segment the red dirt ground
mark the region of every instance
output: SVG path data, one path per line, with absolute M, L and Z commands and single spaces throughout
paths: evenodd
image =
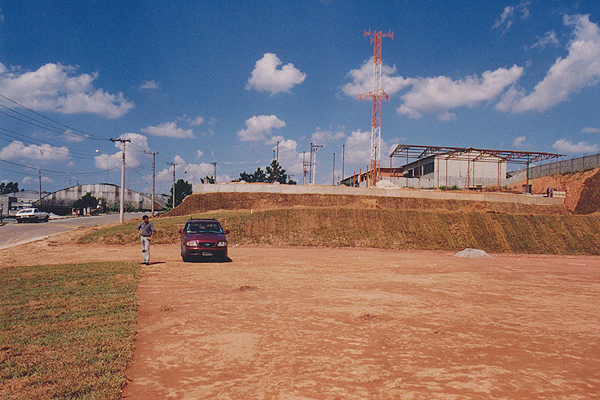
M 122 399 L 282 399 L 286 400 L 333 399 L 589 399 L 600 398 L 600 257 L 495 255 L 490 259 L 460 259 L 447 252 L 355 249 L 232 247 L 230 263 L 181 263 L 176 245 L 153 245 L 151 266 L 142 266 L 139 293 L 138 331 L 134 359 L 127 372 L 129 379 Z M 66 234 L 56 238 L 0 251 L 0 266 L 106 260 L 141 260 L 139 246 L 76 245 Z

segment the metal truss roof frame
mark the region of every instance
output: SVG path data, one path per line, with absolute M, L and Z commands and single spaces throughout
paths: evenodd
M 467 148 L 412 145 L 400 144 L 391 152 L 390 157 L 403 157 L 417 161 L 434 155 L 450 159 L 466 160 L 470 162 L 503 162 L 528 165 L 532 163 L 565 156 L 561 154 L 538 152 L 512 151 L 506 150 L 480 149 L 471 147 Z

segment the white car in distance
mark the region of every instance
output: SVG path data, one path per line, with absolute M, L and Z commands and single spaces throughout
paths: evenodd
M 25 221 L 38 222 L 42 221 L 47 222 L 49 218 L 49 214 L 36 208 L 26 208 L 17 212 L 16 217 L 16 222 L 20 223 Z

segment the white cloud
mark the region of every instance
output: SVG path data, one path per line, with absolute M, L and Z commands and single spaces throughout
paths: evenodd
M 105 170 L 110 170 L 118 168 L 122 163 L 122 152 L 112 154 L 106 154 L 104 153 L 100 154 L 94 158 L 94 164 L 97 168 Z
M 266 53 L 261 59 L 257 61 L 246 86 L 246 90 L 255 89 L 259 91 L 268 91 L 274 94 L 281 92 L 289 92 L 292 87 L 303 82 L 307 75 L 301 72 L 290 63 L 279 69 L 278 68 L 282 63 L 276 55 L 272 53 Z
M 356 97 L 362 93 L 367 93 L 373 90 L 373 73 L 374 67 L 372 59 L 368 59 L 363 64 L 360 69 L 353 69 L 348 74 L 352 79 L 352 81 L 343 86 L 342 90 L 347 96 Z M 381 83 L 382 87 L 387 94 L 391 96 L 411 84 L 411 79 L 398 76 L 393 76 L 397 71 L 396 66 L 392 67 L 382 64 L 381 71 Z
M 86 139 L 89 135 L 73 133 L 71 130 L 66 130 L 61 136 L 64 141 L 77 143 L 81 142 Z
M 206 176 L 212 176 L 214 172 L 214 166 L 209 163 L 199 163 L 201 164 L 187 163 L 181 156 L 176 155 L 173 160 L 177 165 L 175 166 L 176 180 L 183 179 L 191 183 L 198 183 Z M 165 187 L 170 187 L 173 182 L 173 165 L 157 173 L 156 180 L 166 183 Z
M 22 179 L 22 183 L 25 185 L 32 183 L 38 184 L 39 180 L 39 177 L 33 177 L 27 176 Z M 46 176 L 42 175 L 41 179 L 42 183 L 46 183 L 51 184 L 49 183 L 54 183 L 54 180 Z
M 285 127 L 286 123 L 273 115 L 268 116 L 264 115 L 259 116 L 254 116 L 245 121 L 246 125 L 246 129 L 243 129 L 237 132 L 237 134 L 241 141 L 263 141 L 270 137 L 273 129 L 279 129 Z
M 149 80 L 151 81 L 145 81 L 140 85 L 138 89 L 141 90 L 155 90 L 159 88 L 159 84 L 153 80 Z
M 600 129 L 593 127 L 585 127 L 581 129 L 581 133 L 600 133 Z
M 20 73 L 14 67 L 11 72 L 4 65 L 0 64 L 0 91 L 6 96 L 33 110 L 67 114 L 88 113 L 101 115 L 113 119 L 123 116 L 135 105 L 131 102 L 127 101 L 122 93 L 116 94 L 105 93 L 103 89 L 96 89 L 93 85 L 93 81 L 98 77 L 98 73 L 74 75 L 77 68 L 58 64 L 49 63 L 34 71 Z
M 347 137 L 345 151 L 345 161 L 349 164 L 368 164 L 370 159 L 370 143 L 371 131 L 362 131 L 360 130 L 354 131 Z
M 395 76 L 396 68 L 382 65 L 382 87 L 390 96 L 411 85 L 412 89 L 400 97 L 404 101 L 397 110 L 398 113 L 414 118 L 420 118 L 426 113 L 436 115 L 440 120 L 447 121 L 454 119 L 455 115 L 448 110 L 463 106 L 472 107 L 482 102 L 492 101 L 499 97 L 509 86 L 514 84 L 523 74 L 523 68 L 515 65 L 509 69 L 501 68 L 494 71 L 486 71 L 479 77 L 475 75 L 457 81 L 445 76 L 440 76 L 432 78 L 406 78 Z M 351 70 L 348 75 L 352 78 L 352 82 L 345 84 L 342 90 L 347 96 L 356 96 L 361 93 L 367 93 L 372 90 L 373 74 L 373 63 L 367 60 L 360 69 Z
M 201 150 L 197 150 L 197 157 L 198 159 L 201 158 L 204 154 Z
M 66 147 L 53 147 L 49 144 L 37 145 L 33 144 L 29 145 L 25 145 L 19 141 L 14 141 L 1 150 L 0 151 L 0 158 L 7 160 L 25 160 L 46 162 L 49 163 L 66 161 L 70 159 L 70 150 Z
M 552 146 L 557 151 L 569 154 L 586 153 L 597 153 L 600 149 L 599 145 L 589 145 L 587 142 L 581 141 L 574 145 L 570 140 L 564 139 L 560 139 L 555 142 Z
M 570 95 L 580 92 L 583 88 L 596 85 L 600 79 L 600 30 L 598 25 L 589 21 L 589 15 L 577 15 L 573 16 L 565 16 L 563 21 L 566 26 L 574 26 L 574 36 L 568 47 L 568 54 L 565 58 L 559 57 L 548 71 L 544 79 L 536 85 L 531 93 L 527 94 L 522 90 L 511 88 L 497 105 L 497 109 L 504 111 L 522 112 L 534 110 L 542 112 L 561 102 L 568 100 Z
M 538 48 L 542 49 L 549 45 L 557 45 L 559 44 L 559 40 L 558 40 L 554 31 L 550 31 L 546 33 L 544 37 L 540 38 L 532 45 L 526 47 L 526 49 L 529 49 Z
M 503 32 L 506 32 L 512 25 L 515 14 L 520 13 L 521 15 L 521 19 L 525 19 L 529 17 L 529 7 L 532 1 L 526 0 L 528 1 L 523 1 L 516 6 L 509 6 L 505 7 L 502 13 L 498 19 L 497 19 L 491 29 L 498 29 L 503 26 L 505 26 Z
M 176 122 L 169 122 L 154 126 L 150 126 L 146 128 L 140 130 L 151 135 L 158 136 L 176 138 L 194 138 L 193 130 L 189 129 L 184 129 L 177 127 Z
M 146 136 L 135 133 L 127 133 L 120 135 L 119 139 L 127 139 L 131 140 L 124 145 L 126 150 L 125 157 L 126 165 L 133 168 L 140 166 L 142 157 L 148 157 L 148 155 L 143 152 L 150 152 L 148 145 Z M 103 170 L 116 168 L 122 164 L 122 155 L 123 143 L 115 140 L 114 145 L 119 150 L 117 153 L 111 154 L 102 153 L 95 157 L 94 165 L 98 168 Z
M 191 126 L 198 126 L 203 124 L 205 119 L 199 116 L 195 118 L 190 120 L 189 122 Z
M 514 139 L 512 145 L 516 148 L 521 148 L 525 146 L 526 138 L 525 136 L 521 136 Z
M 486 71 L 480 77 L 470 76 L 457 82 L 448 77 L 442 76 L 433 78 L 411 79 L 412 89 L 401 97 L 404 102 L 397 110 L 400 114 L 407 115 L 411 118 L 420 118 L 425 113 L 436 114 L 440 120 L 451 120 L 456 116 L 447 110 L 463 106 L 472 107 L 482 102 L 491 101 L 497 98 L 510 85 L 515 83 L 523 74 L 523 68 L 515 65 L 509 69 L 501 68 L 494 71 Z
M 297 149 L 297 142 L 293 140 L 280 138 L 279 144 L 278 161 L 281 166 L 285 169 L 288 176 L 293 174 L 293 179 L 298 182 L 302 182 L 302 173 L 303 169 L 302 164 L 302 154 L 299 153 Z
M 335 132 L 331 131 L 324 131 L 320 129 L 322 128 L 317 127 L 315 132 L 311 136 L 311 140 L 316 143 L 325 143 L 334 141 L 342 139 L 346 137 L 346 133 L 339 129 Z

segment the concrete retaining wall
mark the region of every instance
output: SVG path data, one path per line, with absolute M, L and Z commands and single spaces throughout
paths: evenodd
M 288 185 L 248 183 L 204 184 L 193 183 L 193 194 L 216 193 L 271 193 L 294 194 L 328 194 L 393 197 L 437 199 L 442 200 L 456 200 L 477 201 L 498 202 L 541 205 L 559 205 L 563 203 L 564 198 L 551 198 L 528 195 L 501 193 L 467 191 L 463 192 L 431 190 L 397 189 L 357 188 L 338 186 L 310 185 Z

